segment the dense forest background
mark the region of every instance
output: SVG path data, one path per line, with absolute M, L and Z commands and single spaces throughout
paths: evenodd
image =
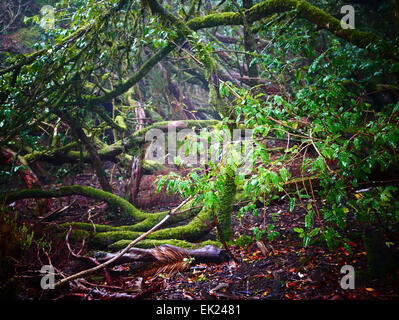
M 399 1 L 352 1 L 355 29 L 349 26 L 343 1 L 257 0 L 164 0 L 0 1 L 0 295 L 5 298 L 42 299 L 334 299 L 397 298 L 399 203 L 399 166 L 398 157 L 399 127 Z M 356 273 L 355 287 L 343 288 L 341 267 L 351 265 Z M 43 266 L 50 266 L 54 272 L 55 290 L 43 290 Z

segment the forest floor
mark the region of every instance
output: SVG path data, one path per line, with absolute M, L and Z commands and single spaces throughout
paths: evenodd
M 57 299 L 116 299 L 115 293 L 127 293 L 142 299 L 188 300 L 207 299 L 240 299 L 244 300 L 257 299 L 289 300 L 306 299 L 399 299 L 399 272 L 382 280 L 370 279 L 365 280 L 361 275 L 367 270 L 367 259 L 363 242 L 355 240 L 349 244 L 352 249 L 351 253 L 342 248 L 331 252 L 323 242 L 312 243 L 308 248 L 303 248 L 302 241 L 293 229 L 303 227 L 305 211 L 297 206 L 293 212 L 288 211 L 288 200 L 273 201 L 267 208 L 260 208 L 258 216 L 246 215 L 240 220 L 234 215 L 233 223 L 234 239 L 244 235 L 253 236 L 251 228 L 258 227 L 263 230 L 274 219 L 275 230 L 281 234 L 272 241 L 262 240 L 261 242 L 251 241 L 245 244 L 231 246 L 232 251 L 239 264 L 235 264 L 231 261 L 220 264 L 206 264 L 194 265 L 187 271 L 154 276 L 154 272 L 131 272 L 128 265 L 123 265 L 113 268 L 110 273 L 112 282 L 106 280 L 103 272 L 88 276 L 85 281 L 98 291 L 84 291 L 76 289 L 57 290 L 46 298 Z M 52 200 L 52 209 L 55 213 L 39 221 L 33 213 L 37 205 L 35 200 L 18 201 L 15 208 L 35 232 L 36 239 L 42 239 L 34 243 L 23 261 L 18 261 L 16 278 L 23 280 L 23 287 L 18 297 L 22 299 L 43 298 L 37 274 L 31 271 L 50 261 L 59 271 L 68 269 L 73 258 L 67 248 L 65 239 L 53 239 L 50 231 L 44 231 L 60 223 L 81 221 L 114 225 L 129 224 L 129 221 L 121 221 L 116 214 L 110 213 L 108 207 L 105 203 L 78 196 Z M 142 180 L 137 205 L 141 209 L 155 212 L 172 208 L 180 202 L 179 198 L 165 193 L 155 194 L 154 181 L 157 175 L 145 175 Z M 80 184 L 98 187 L 95 176 L 86 165 L 84 173 L 74 175 L 72 170 L 68 170 L 68 174 L 62 178 L 62 185 Z M 344 290 L 340 286 L 340 280 L 344 275 L 340 271 L 343 265 L 352 265 L 356 272 L 356 288 Z M 116 194 L 123 195 L 122 181 L 114 179 L 113 185 Z M 70 243 L 75 253 L 82 247 L 81 243 Z M 204 239 L 215 239 L 215 232 L 211 231 Z M 107 163 L 108 170 L 112 170 L 112 164 Z M 60 208 L 67 208 L 61 212 L 55 212 Z

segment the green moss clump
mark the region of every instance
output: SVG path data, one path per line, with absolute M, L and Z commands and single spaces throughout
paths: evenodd
M 219 248 L 223 248 L 223 244 L 221 242 L 212 240 L 205 240 L 207 241 L 203 241 L 199 243 L 199 245 L 200 247 L 204 247 L 208 245 L 211 245 Z
M 377 44 L 382 43 L 384 46 L 383 55 L 387 57 L 393 57 L 396 48 L 391 44 L 375 34 L 369 32 L 365 32 L 355 29 L 342 29 L 340 21 L 326 12 L 312 5 L 308 1 L 296 0 L 270 0 L 263 1 L 246 10 L 245 13 L 248 22 L 251 23 L 278 13 L 285 12 L 296 9 L 298 13 L 298 16 L 316 24 L 316 25 L 331 32 L 345 40 L 359 47 L 365 48 L 370 44 Z M 226 12 L 211 14 L 201 17 L 194 18 L 187 22 L 187 26 L 193 30 L 197 30 L 210 27 L 234 25 L 243 25 L 243 20 L 240 13 Z
M 194 241 L 198 239 L 205 233 L 209 230 L 209 223 L 211 223 L 213 215 L 211 211 L 207 210 L 203 210 L 187 224 L 183 226 L 178 226 L 176 227 L 163 229 L 156 231 L 148 236 L 148 238 L 155 239 L 179 239 L 183 240 Z
M 116 123 L 122 128 L 125 130 L 127 130 L 127 128 L 125 120 L 121 115 L 118 115 L 117 117 L 116 115 L 115 122 Z
M 254 241 L 251 236 L 246 235 L 242 235 L 234 241 L 234 244 L 239 247 L 247 247 L 254 242 Z
M 77 240 L 83 239 L 89 237 L 90 233 L 84 230 L 74 229 L 73 231 L 72 229 L 69 239 L 74 241 Z
M 148 214 L 148 218 L 140 222 L 133 225 L 120 227 L 126 230 L 135 231 L 146 231 L 150 229 L 162 220 L 168 213 L 169 212 L 160 212 L 162 213 L 158 213 Z M 193 215 L 199 211 L 197 208 L 197 210 L 193 210 L 174 216 L 170 217 L 169 220 L 166 221 L 164 225 L 165 226 L 183 221 L 193 217 Z
M 154 173 L 161 170 L 165 170 L 165 167 L 161 164 L 151 160 L 147 160 L 142 162 L 142 166 L 143 170 L 147 173 Z

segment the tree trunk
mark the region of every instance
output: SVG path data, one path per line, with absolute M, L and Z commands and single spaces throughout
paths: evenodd
M 244 47 L 245 51 L 250 52 L 254 52 L 256 49 L 256 44 L 254 35 L 251 31 L 250 29 L 250 25 L 248 25 L 244 24 Z M 247 67 L 250 86 L 254 86 L 258 84 L 257 77 L 258 79 L 258 69 L 256 64 L 255 63 L 251 65 L 251 62 L 253 58 L 251 55 L 245 55 L 246 63 Z M 252 7 L 253 5 L 253 0 L 243 0 L 243 5 L 244 9 L 248 9 Z

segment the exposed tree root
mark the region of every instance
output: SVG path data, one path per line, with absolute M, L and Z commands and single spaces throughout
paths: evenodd
M 65 187 L 55 190 L 47 190 L 33 189 L 10 193 L 0 196 L 0 201 L 5 204 L 27 198 L 36 198 L 34 199 L 60 197 L 75 195 L 81 195 L 96 199 L 105 201 L 115 207 L 119 207 L 130 217 L 137 223 L 133 225 L 115 227 L 104 225 L 95 225 L 87 223 L 71 223 L 74 228 L 71 235 L 72 238 L 80 238 L 92 235 L 89 239 L 89 243 L 103 247 L 105 247 L 113 245 L 113 249 L 120 248 L 123 240 L 131 241 L 142 235 L 144 231 L 147 231 L 162 221 L 170 212 L 147 213 L 137 209 L 127 201 L 120 197 L 111 193 L 85 186 L 74 185 L 74 186 Z M 188 242 L 180 242 L 177 240 L 194 241 L 199 239 L 213 227 L 213 213 L 207 210 L 201 210 L 188 224 L 180 226 L 158 230 L 148 235 L 148 239 L 156 240 L 152 246 L 167 242 L 161 240 L 175 240 L 173 241 L 168 241 L 169 244 L 180 245 L 184 247 L 192 247 Z M 182 213 L 178 215 L 172 215 L 167 222 L 169 225 L 175 223 L 187 220 L 192 217 L 199 211 L 197 207 L 191 210 L 192 201 L 189 201 L 181 207 Z M 147 247 L 151 245 L 150 240 L 142 245 Z M 65 231 L 70 224 L 64 224 Z
M 70 238 L 75 239 L 87 238 L 90 245 L 118 250 L 156 225 L 167 216 L 168 212 L 147 213 L 140 210 L 124 199 L 114 194 L 90 187 L 77 185 L 72 185 L 53 190 L 29 189 L 0 195 L 0 203 L 8 204 L 21 199 L 32 198 L 38 199 L 45 198 L 56 198 L 74 195 L 80 195 L 108 202 L 111 206 L 120 208 L 124 216 L 132 219 L 135 224 L 116 227 L 112 226 L 78 222 L 59 225 L 64 235 L 71 224 L 73 228 Z M 197 241 L 214 226 L 214 216 L 212 211 L 192 207 L 192 201 L 188 201 L 181 209 L 181 213 L 172 216 L 164 223 L 163 227 L 172 225 L 193 219 L 186 224 L 158 230 L 148 235 L 147 239 L 137 245 L 144 248 L 158 246 L 165 243 L 186 248 L 195 248 L 198 244 L 189 243 Z M 226 208 L 231 206 L 235 201 L 240 201 L 241 193 L 236 193 L 234 182 L 232 181 L 231 187 L 224 200 L 228 201 L 224 207 L 223 200 L 220 208 L 217 212 L 220 226 L 228 228 L 231 223 L 231 210 L 226 213 Z M 292 187 L 294 192 L 296 182 L 300 186 L 302 179 L 295 179 L 286 183 L 286 187 Z M 222 231 L 229 235 L 229 230 Z M 217 241 L 211 244 L 220 245 Z M 231 186 L 227 182 L 226 187 Z
M 166 243 L 187 248 L 192 248 L 196 246 L 186 241 L 197 241 L 213 227 L 213 213 L 203 210 L 187 224 L 180 226 L 162 229 L 155 231 L 147 236 L 146 242 L 140 242 L 140 246 L 146 248 L 155 246 Z M 89 244 L 98 247 L 108 247 L 114 249 L 119 249 L 125 246 L 129 242 L 139 237 L 144 232 L 135 231 L 131 231 L 137 229 L 136 225 L 116 227 L 112 227 L 101 225 L 95 225 L 96 233 L 89 238 Z M 76 223 L 71 225 L 79 230 L 72 233 L 72 237 L 76 238 L 89 235 L 93 229 L 93 225 L 89 224 Z M 148 228 L 153 224 L 156 225 L 156 221 L 162 220 L 167 214 L 166 213 L 157 214 L 157 219 L 147 220 L 145 224 Z M 173 216 L 170 224 L 179 220 L 183 221 L 186 217 Z M 62 226 L 66 227 L 71 224 L 65 224 Z M 140 229 L 145 225 L 139 224 Z
M 16 192 L 12 192 L 1 195 L 0 198 L 1 203 L 7 204 L 19 200 L 29 198 L 39 199 L 42 198 L 56 198 L 74 195 L 80 195 L 99 200 L 105 201 L 114 207 L 120 207 L 122 211 L 136 221 L 140 221 L 146 219 L 149 215 L 136 208 L 127 201 L 120 197 L 109 192 L 107 192 L 87 186 L 74 185 L 72 186 L 67 186 L 54 190 L 29 189 Z

